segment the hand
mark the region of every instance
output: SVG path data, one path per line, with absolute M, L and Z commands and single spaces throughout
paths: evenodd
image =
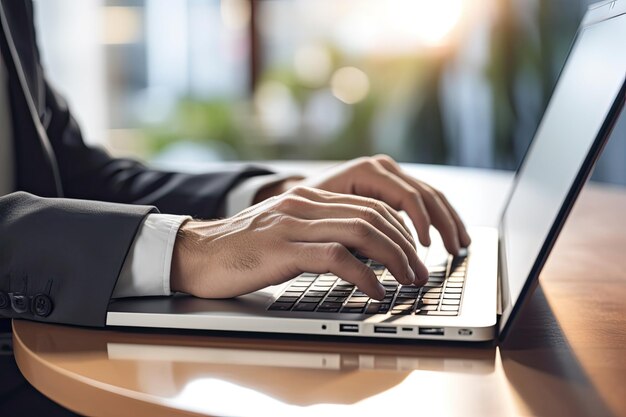
M 393 159 L 385 155 L 378 155 L 373 157 L 360 158 L 339 165 L 321 174 L 299 180 L 291 180 L 280 183 L 261 191 L 257 196 L 258 200 L 283 192 L 294 186 L 303 186 L 349 195 L 368 197 L 382 201 L 395 210 L 405 210 L 415 226 L 420 243 L 425 246 L 430 245 L 429 227 L 431 223 L 440 233 L 446 249 L 453 254 L 458 254 L 460 248 L 469 246 L 471 240 L 461 219 L 442 193 L 434 188 L 404 173 Z M 313 195 L 306 196 L 315 199 Z
M 270 198 L 230 218 L 213 221 L 189 221 L 183 224 L 175 243 L 171 271 L 171 287 L 173 291 L 180 291 L 204 298 L 221 298 L 232 297 L 284 282 L 304 272 L 325 273 L 330 272 L 356 285 L 371 297 L 382 300 L 385 291 L 371 269 L 359 261 L 347 248 L 351 248 L 385 265 L 400 283 L 424 285 L 428 278 L 428 272 L 417 256 L 413 239 L 403 225 L 399 214 L 384 204 L 370 198 L 346 195 L 303 187 L 296 187 L 278 196 Z

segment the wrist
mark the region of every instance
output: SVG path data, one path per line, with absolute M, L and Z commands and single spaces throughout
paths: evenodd
M 182 292 L 189 293 L 190 289 L 185 281 L 185 277 L 189 277 L 190 273 L 189 269 L 192 268 L 192 261 L 190 255 L 193 250 L 194 232 L 191 226 L 199 222 L 191 221 L 186 221 L 181 226 L 178 231 L 173 250 L 170 273 L 170 288 L 171 292 Z

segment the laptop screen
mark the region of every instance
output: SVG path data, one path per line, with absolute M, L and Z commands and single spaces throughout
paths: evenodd
M 581 28 L 574 44 L 529 150 L 517 174 L 516 183 L 503 216 L 501 226 L 504 260 L 502 282 L 502 304 L 501 331 L 519 297 L 553 225 L 580 170 L 625 82 L 626 74 L 626 14 Z

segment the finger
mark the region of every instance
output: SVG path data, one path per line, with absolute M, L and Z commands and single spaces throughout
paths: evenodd
M 378 200 L 361 196 L 336 193 L 315 189 L 300 187 L 296 193 L 312 201 L 323 203 L 347 204 L 367 208 L 374 210 L 382 216 L 391 224 L 408 240 L 415 246 L 414 240 L 410 230 L 403 220 L 401 215 L 387 204 Z
M 357 178 L 354 187 L 357 194 L 378 199 L 384 201 L 396 210 L 402 210 L 406 211 L 409 217 L 414 224 L 421 244 L 425 246 L 430 246 L 429 228 L 431 223 L 430 216 L 419 191 L 409 185 L 400 178 L 389 172 L 379 165 L 378 169 L 364 172 L 361 176 Z
M 371 297 L 381 301 L 385 295 L 384 288 L 377 279 L 373 271 L 357 259 L 342 245 L 338 243 L 305 243 L 299 242 L 294 244 L 295 253 L 292 257 L 298 270 L 302 272 L 325 273 L 329 272 L 334 274 L 345 280 L 354 284 L 362 291 Z
M 447 207 L 455 222 L 459 231 L 460 244 L 464 247 L 468 247 L 471 243 L 471 238 L 466 228 L 464 223 L 456 211 L 448 200 L 442 192 L 433 187 L 429 186 L 439 197 L 443 204 Z M 423 184 L 420 180 L 419 183 Z
M 415 253 L 415 243 L 412 237 L 401 232 L 404 230 L 400 225 L 389 223 L 394 219 L 389 217 L 385 217 L 378 212 L 366 206 L 338 203 L 320 203 L 306 199 L 295 199 L 289 204 L 283 204 L 282 211 L 294 217 L 311 220 L 325 219 L 329 218 L 344 219 L 354 219 L 359 218 L 366 221 L 378 229 L 393 240 L 405 250 Z M 350 201 L 359 201 L 353 199 Z
M 303 221 L 301 227 L 292 230 L 289 238 L 297 241 L 314 242 L 337 242 L 348 248 L 354 248 L 360 253 L 385 265 L 400 283 L 407 285 L 415 283 L 422 284 L 428 279 L 428 272 L 424 265 L 418 260 L 415 250 L 405 243 L 403 248 L 370 224 L 360 219 L 328 219 L 324 220 L 317 220 Z
M 460 248 L 460 243 L 462 234 L 459 229 L 458 223 L 453 214 L 454 210 L 450 210 L 450 206 L 444 203 L 435 189 L 424 183 L 416 180 L 402 171 L 395 161 L 384 157 L 378 159 L 378 162 L 386 169 L 403 180 L 410 186 L 418 190 L 422 196 L 426 207 L 431 218 L 433 225 L 440 233 L 445 246 L 450 253 L 457 254 Z M 461 226 L 464 228 L 461 221 Z

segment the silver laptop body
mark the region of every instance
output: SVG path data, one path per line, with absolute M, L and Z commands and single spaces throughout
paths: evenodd
M 107 326 L 124 326 L 248 332 L 260 332 L 389 338 L 482 341 L 505 336 L 537 284 L 537 279 L 564 222 L 602 149 L 624 105 L 626 86 L 626 0 L 617 0 L 592 5 L 584 17 L 548 106 L 528 151 L 518 171 L 498 228 L 469 228 L 473 243 L 464 257 L 453 258 L 445 253 L 436 232 L 430 249 L 420 248 L 419 253 L 431 272 L 429 284 L 421 289 L 405 287 L 396 283 L 383 266 L 364 259 L 376 272 L 388 293 L 388 302 L 378 304 L 338 277 L 325 274 L 320 276 L 305 274 L 281 285 L 229 300 L 205 300 L 183 295 L 149 298 L 115 300 L 110 305 L 106 322 Z

